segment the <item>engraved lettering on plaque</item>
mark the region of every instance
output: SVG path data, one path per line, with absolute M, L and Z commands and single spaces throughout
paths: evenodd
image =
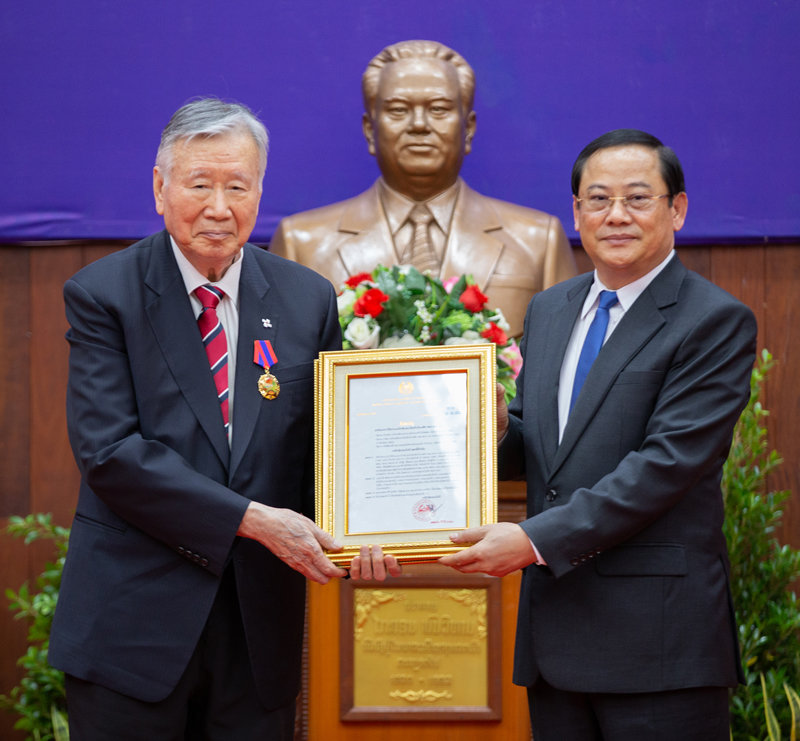
M 355 588 L 354 593 L 354 670 L 354 706 L 407 707 L 465 707 L 486 706 L 488 702 L 487 663 L 488 659 L 487 590 L 482 588 L 397 588 L 389 589 Z

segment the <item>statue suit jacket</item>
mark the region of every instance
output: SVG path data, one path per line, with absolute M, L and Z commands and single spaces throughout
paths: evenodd
M 721 469 L 729 451 L 733 427 L 749 397 L 749 382 L 755 349 L 756 327 L 752 311 L 723 291 L 689 270 L 675 256 L 624 316 L 597 356 L 558 444 L 557 388 L 564 351 L 592 281 L 592 274 L 582 275 L 535 296 L 528 310 L 522 347 L 525 360 L 511 411 L 511 427 L 499 451 L 500 478 L 527 477 L 528 519 L 521 524 L 548 564 L 524 569 L 517 629 L 514 682 L 530 687 L 540 674 L 554 687 L 577 692 L 644 692 L 703 686 L 733 686 L 741 676 L 734 613 L 730 596 L 726 543 L 722 534 L 723 502 L 720 490 Z
M 439 276 L 444 279 L 470 273 L 479 286 L 489 297 L 489 307 L 501 307 L 509 322 L 512 336 L 520 336 L 526 307 L 533 294 L 576 273 L 572 251 L 561 224 L 557 218 L 539 211 L 480 195 L 461 181 Z M 348 276 L 363 272 L 371 272 L 377 264 L 394 265 L 400 261 L 384 214 L 377 181 L 371 188 L 354 198 L 284 218 L 279 224 L 270 245 L 270 251 L 310 267 L 326 277 L 338 288 Z
M 313 362 L 319 351 L 342 347 L 334 293 L 329 283 L 311 271 L 249 244 L 243 246 L 232 444 L 229 449 L 213 382 L 192 309 L 165 231 L 85 267 L 65 284 L 70 364 L 67 405 L 69 434 L 82 479 L 50 646 L 50 663 L 66 672 L 147 702 L 164 699 L 182 674 L 201 634 L 224 570 L 233 567 L 251 660 L 260 696 L 268 707 L 284 706 L 298 694 L 304 613 L 305 580 L 257 542 L 235 536 L 249 500 L 313 514 Z M 274 401 L 262 399 L 256 384 L 263 370 L 253 362 L 253 342 L 269 338 L 279 359 L 273 370 L 282 387 Z

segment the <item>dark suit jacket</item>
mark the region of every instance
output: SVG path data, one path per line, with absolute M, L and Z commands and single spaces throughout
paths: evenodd
M 535 296 L 529 307 L 522 349 L 525 361 L 512 407 L 511 427 L 499 454 L 500 478 L 527 477 L 529 518 L 521 524 L 549 565 L 525 568 L 519 611 L 514 680 L 530 686 L 540 674 L 554 687 L 581 692 L 624 692 L 657 691 L 697 686 L 733 686 L 740 677 L 736 629 L 729 588 L 727 549 L 722 532 L 723 504 L 720 488 L 721 467 L 729 451 L 732 429 L 749 396 L 749 380 L 755 351 L 756 325 L 750 309 L 693 272 L 688 272 L 676 256 L 630 308 L 605 344 L 589 374 L 559 444 L 557 398 L 560 367 L 572 329 L 592 281 L 592 274 L 582 275 Z
M 232 444 L 229 450 L 213 383 L 192 309 L 165 231 L 85 267 L 64 285 L 71 350 L 67 406 L 69 432 L 82 480 L 50 645 L 50 663 L 66 672 L 147 702 L 165 698 L 181 676 L 204 626 L 224 569 L 232 562 L 251 659 L 260 696 L 271 708 L 287 704 L 298 693 L 305 589 L 304 579 L 255 541 L 237 538 L 236 532 L 250 500 L 313 514 L 313 362 L 319 351 L 342 347 L 334 293 L 329 283 L 311 271 L 248 244 L 243 247 Z M 253 341 L 270 338 L 279 360 L 273 371 L 282 385 L 279 398 L 267 402 L 256 389 L 262 369 L 253 362 Z
M 512 337 L 521 335 L 525 310 L 533 294 L 575 274 L 575 266 L 571 248 L 559 220 L 543 212 L 484 196 L 474 191 L 461 181 L 440 273 L 441 278 L 471 274 L 479 286 L 490 298 L 489 308 L 500 307 L 509 321 Z M 310 267 L 326 277 L 338 288 L 348 276 L 363 272 L 370 272 L 379 264 L 390 266 L 399 262 L 380 199 L 378 181 L 371 188 L 354 198 L 287 217 L 280 222 L 270 244 L 270 251 Z

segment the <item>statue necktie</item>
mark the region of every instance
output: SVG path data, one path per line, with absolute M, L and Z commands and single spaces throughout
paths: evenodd
M 579 358 L 572 390 L 570 405 L 570 413 L 573 407 L 591 367 L 603 344 L 609 321 L 609 309 L 618 302 L 617 293 L 610 291 L 601 291 L 599 295 L 599 304 L 592 322 L 587 333 Z
M 220 404 L 224 425 L 227 431 L 229 423 L 228 386 L 228 359 L 227 340 L 224 328 L 217 315 L 216 308 L 225 293 L 212 285 L 202 285 L 195 290 L 195 294 L 200 301 L 203 307 L 197 321 L 205 348 Z
M 428 230 L 430 222 L 433 220 L 433 216 L 425 206 L 418 205 L 413 208 L 409 216 L 409 221 L 413 224 L 414 230 L 411 244 L 404 261 L 411 264 L 421 272 L 429 271 L 434 275 L 438 273 L 439 265 L 434 249 L 430 242 Z

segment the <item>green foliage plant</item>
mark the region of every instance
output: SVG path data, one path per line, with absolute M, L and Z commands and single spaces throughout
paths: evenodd
M 11 690 L 8 696 L 0 695 L 0 708 L 15 712 L 19 717 L 14 728 L 26 732 L 28 741 L 66 741 L 68 737 L 63 673 L 51 667 L 47 660 L 50 630 L 60 585 L 63 566 L 68 544 L 69 529 L 53 524 L 51 514 L 31 514 L 25 517 L 10 517 L 7 530 L 12 536 L 24 538 L 26 545 L 38 540 L 52 540 L 56 551 L 55 561 L 47 563 L 36 581 L 36 589 L 31 590 L 26 582 L 16 591 L 7 588 L 6 594 L 15 618 L 28 621 L 28 650 L 17 662 L 25 671 L 20 683 Z
M 723 471 L 722 487 L 725 498 L 726 518 L 724 528 L 731 560 L 731 585 L 739 628 L 739 639 L 746 682 L 731 695 L 731 736 L 736 741 L 762 741 L 781 728 L 793 728 L 795 707 L 788 690 L 800 686 L 800 608 L 792 585 L 800 576 L 800 551 L 780 543 L 776 536 L 783 514 L 781 506 L 790 496 L 790 491 L 768 491 L 766 478 L 783 462 L 777 452 L 769 449 L 765 424 L 769 412 L 763 408 L 760 398 L 765 377 L 775 362 L 765 349 L 752 373 L 750 400 L 735 428 L 730 454 Z M 780 700 L 785 696 L 789 697 L 788 704 Z
M 782 735 L 781 728 L 773 708 L 773 704 L 766 686 L 765 675 L 761 673 L 760 679 L 763 697 L 764 714 L 769 741 L 782 741 Z M 784 683 L 784 691 L 787 698 L 791 716 L 791 720 L 789 741 L 797 741 L 800 733 L 800 698 L 795 690 Z

